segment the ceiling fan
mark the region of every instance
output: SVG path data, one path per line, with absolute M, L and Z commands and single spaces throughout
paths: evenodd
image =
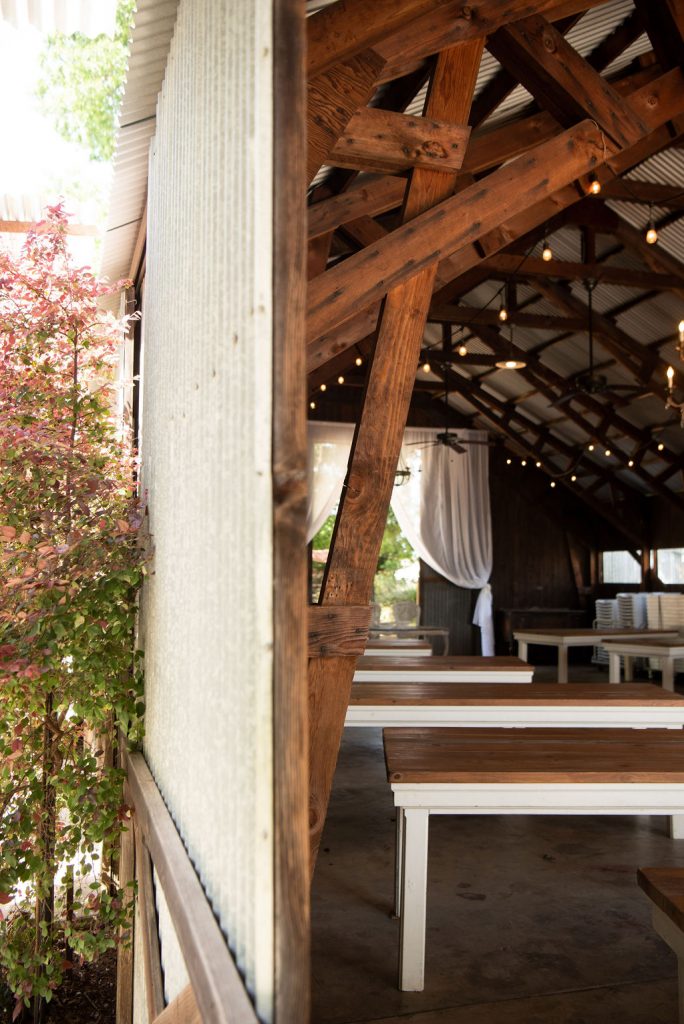
M 445 430 L 435 435 L 434 440 L 428 441 L 409 442 L 407 446 L 420 446 L 421 449 L 441 445 L 458 454 L 464 454 L 468 451 L 466 445 L 479 444 L 489 445 L 491 442 L 487 439 L 459 439 L 454 431 L 449 429 L 449 375 L 450 371 L 448 363 L 444 362 L 439 364 L 443 374 L 444 386 Z
M 597 282 L 593 280 L 586 280 L 585 285 L 587 292 L 588 324 L 587 322 L 589 366 L 586 371 L 576 375 L 569 389 L 562 395 L 549 404 L 553 407 L 557 407 L 567 403 L 579 395 L 600 395 L 606 393 L 611 394 L 615 392 L 634 395 L 648 393 L 645 389 L 637 385 L 630 385 L 610 384 L 606 376 L 595 372 L 594 367 L 593 310 L 593 292 Z

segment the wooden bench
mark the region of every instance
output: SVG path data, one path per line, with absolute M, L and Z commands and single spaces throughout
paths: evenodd
M 379 656 L 392 657 L 397 656 L 408 657 L 433 656 L 432 644 L 426 641 L 391 638 L 385 639 L 369 639 L 364 652 L 364 656 Z
M 670 867 L 640 868 L 637 873 L 638 884 L 653 903 L 652 912 L 652 921 L 654 929 L 676 954 L 678 963 L 679 1021 L 684 1024 L 684 868 Z
M 566 815 L 655 814 L 681 817 L 684 813 L 684 737 L 679 731 L 663 729 L 619 729 L 549 728 L 510 729 L 493 728 L 387 729 L 384 733 L 386 767 L 403 833 L 400 861 L 401 921 L 399 988 L 405 991 L 421 991 L 424 986 L 428 828 L 430 814 L 562 814 Z
M 420 682 L 527 683 L 532 682 L 533 668 L 516 657 L 508 656 L 479 657 L 475 656 L 434 656 L 429 658 L 389 657 L 362 656 L 358 659 L 354 678 L 355 682 Z
M 345 722 L 345 726 L 380 727 L 404 726 L 409 727 L 481 726 L 513 727 L 550 726 L 583 727 L 684 728 L 684 697 L 666 691 L 652 683 L 625 683 L 618 687 L 608 684 L 571 684 L 561 687 L 555 684 L 437 683 L 383 682 L 379 683 L 354 683 Z

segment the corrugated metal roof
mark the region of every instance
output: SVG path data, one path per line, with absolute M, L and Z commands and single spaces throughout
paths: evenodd
M 132 36 L 125 93 L 120 114 L 114 165 L 114 173 L 108 221 L 102 253 L 101 274 L 113 281 L 127 276 L 146 205 L 148 164 L 150 143 L 155 131 L 157 98 L 162 85 L 178 7 L 178 0 L 139 0 Z
M 30 26 L 44 33 L 58 32 L 71 34 L 77 31 L 89 36 L 94 36 L 101 33 L 113 34 L 115 23 L 116 0 L 0 0 L 0 17 L 19 30 Z

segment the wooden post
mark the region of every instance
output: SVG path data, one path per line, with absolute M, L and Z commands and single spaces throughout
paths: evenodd
M 354 440 L 322 589 L 321 604 L 361 605 L 369 602 L 416 371 L 437 265 L 435 260 L 389 292 L 383 301 L 374 353 L 368 373 L 363 405 Z M 309 666 L 310 717 L 310 828 L 313 868 L 322 832 L 356 661 L 354 656 L 314 657 Z M 466 124 L 483 47 L 482 39 L 458 45 L 440 54 L 432 79 L 424 115 L 456 124 Z M 417 167 L 411 175 L 402 218 L 407 222 L 452 194 L 456 175 Z

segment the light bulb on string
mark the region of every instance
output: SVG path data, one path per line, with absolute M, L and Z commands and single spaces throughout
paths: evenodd
M 422 369 L 425 373 L 429 373 L 431 372 L 431 368 L 430 363 L 426 361 L 423 365 Z
M 606 448 L 604 453 L 605 455 L 605 457 L 611 457 L 612 453 L 610 449 Z
M 629 468 L 633 468 L 634 464 L 634 460 L 633 459 L 629 459 L 627 464 Z
M 344 384 L 345 380 L 345 379 L 343 375 L 339 375 L 337 379 L 338 384 Z
M 312 410 L 316 408 L 316 402 L 314 401 L 312 401 L 308 404 L 310 404 L 310 407 Z
M 657 446 L 657 450 L 661 452 L 663 451 L 665 447 L 664 443 L 660 442 Z
M 648 227 L 645 235 L 645 239 L 648 244 L 652 245 L 656 243 L 658 239 L 658 234 L 654 224 L 652 204 L 649 204 L 649 216 Z
M 505 323 L 508 319 L 509 314 L 506 306 L 504 298 L 502 297 L 500 308 L 498 312 L 498 320 Z
M 524 459 L 522 460 L 521 461 L 521 466 L 526 467 L 527 463 L 528 462 Z
M 571 479 L 571 482 L 576 482 L 577 478 L 577 476 L 573 474 L 570 479 Z
M 357 356 L 355 360 L 355 365 L 359 367 L 363 364 L 363 359 L 359 356 Z
M 511 458 L 507 458 L 506 463 L 507 465 L 511 465 L 512 464 L 512 460 Z
M 595 448 L 594 444 L 592 443 L 591 443 L 587 446 L 587 450 L 590 452 L 593 452 Z
M 543 243 L 542 254 L 542 259 L 546 262 L 550 262 L 553 258 L 553 253 L 551 248 L 549 244 L 545 238 Z
M 320 385 L 320 390 L 321 392 L 325 392 L 327 389 L 327 385 L 324 383 Z
M 589 175 L 589 179 L 588 191 L 593 195 L 598 195 L 601 191 L 601 184 L 600 182 L 594 173 Z
M 462 344 L 458 346 L 457 350 L 457 354 L 462 357 L 467 356 L 468 352 L 466 345 L 462 343 Z
M 553 488 L 557 487 L 556 486 L 556 482 L 555 481 L 551 481 L 550 483 L 550 487 Z

